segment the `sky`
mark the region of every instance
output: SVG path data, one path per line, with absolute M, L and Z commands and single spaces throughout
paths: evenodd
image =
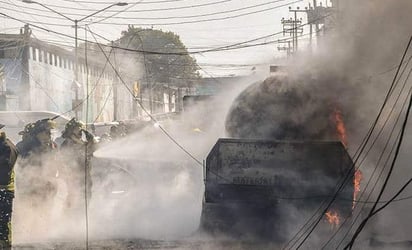
M 91 30 L 107 40 L 99 39 L 102 43 L 119 38 L 122 31 L 127 29 L 127 24 L 132 24 L 137 27 L 160 29 L 178 34 L 183 42 L 190 51 L 206 50 L 244 42 L 258 38 L 266 37 L 246 44 L 251 47 L 226 51 L 197 53 L 195 57 L 202 69 L 200 73 L 205 76 L 221 76 L 249 74 L 252 67 L 262 65 L 267 69 L 267 64 L 271 62 L 277 57 L 285 56 L 285 52 L 278 52 L 276 40 L 287 37 L 282 34 L 281 17 L 287 18 L 292 16 L 287 7 L 304 7 L 313 1 L 303 0 L 206 0 L 202 1 L 190 0 L 136 0 L 127 2 L 128 6 L 114 6 L 80 22 L 80 26 L 88 24 Z M 61 44 L 70 50 L 74 45 L 74 22 L 36 3 L 25 3 L 15 0 L 0 0 L 2 7 L 0 12 L 9 16 L 0 18 L 0 33 L 18 33 L 20 28 L 24 23 L 10 18 L 17 19 L 37 26 L 32 26 L 33 36 L 39 39 L 54 43 Z M 36 1 L 73 20 L 79 20 L 114 3 L 106 0 L 38 0 Z M 85 39 L 85 30 L 79 29 L 79 39 Z M 331 5 L 330 1 L 319 1 L 327 5 Z M 70 37 L 58 35 L 53 32 L 62 33 Z M 304 24 L 306 15 L 301 14 Z M 93 39 L 89 33 L 87 39 Z

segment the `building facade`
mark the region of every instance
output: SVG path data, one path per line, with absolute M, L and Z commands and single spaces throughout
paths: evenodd
M 149 117 L 147 113 L 154 114 L 161 114 L 171 112 L 177 112 L 181 109 L 183 96 L 194 92 L 189 88 L 178 88 L 172 83 L 155 83 L 143 75 L 130 74 L 126 69 L 117 68 L 116 61 L 121 61 L 123 57 L 114 58 L 115 53 L 111 53 L 110 59 L 111 63 L 107 62 L 106 57 L 110 54 L 108 50 L 105 55 L 95 47 L 90 49 L 85 45 L 78 49 L 77 66 L 77 78 L 74 52 L 52 44 L 33 38 L 30 29 L 28 25 L 20 30 L 20 34 L 0 34 L 0 110 L 13 111 L 50 111 L 81 119 L 88 122 L 100 122 L 124 120 Z M 130 66 L 128 68 L 138 68 L 139 64 Z
M 74 53 L 61 47 L 50 44 L 31 37 L 30 27 L 26 26 L 17 34 L 0 34 L 0 110 L 52 111 L 74 117 L 77 109 L 78 118 L 87 122 L 102 121 L 109 121 L 133 118 L 135 112 L 133 108 L 134 98 L 123 85 L 119 84 L 115 71 L 103 61 L 96 59 L 91 51 L 90 56 L 78 55 L 78 72 L 76 82 Z M 133 79 L 125 79 L 124 82 L 132 87 Z

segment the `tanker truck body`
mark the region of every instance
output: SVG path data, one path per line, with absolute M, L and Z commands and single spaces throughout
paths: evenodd
M 319 142 L 260 140 L 248 139 L 219 139 L 207 157 L 205 169 L 205 189 L 201 220 L 201 229 L 212 234 L 224 234 L 234 237 L 244 237 L 248 236 L 277 241 L 286 240 L 285 228 L 291 227 L 290 223 L 302 224 L 306 219 L 305 214 L 311 211 L 315 211 L 324 201 L 328 201 L 332 198 L 345 176 L 349 176 L 348 185 L 341 191 L 330 209 L 337 212 L 343 217 L 350 215 L 352 210 L 353 189 L 352 180 L 354 170 L 352 169 L 353 163 L 341 142 Z

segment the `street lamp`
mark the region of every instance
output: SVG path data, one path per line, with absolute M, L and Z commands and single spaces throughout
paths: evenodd
M 30 0 L 22 0 L 22 2 L 30 4 L 37 4 L 61 16 L 70 21 L 74 22 L 75 34 L 75 52 L 74 50 L 75 56 L 75 80 L 77 85 L 78 79 L 78 27 L 78 23 L 86 19 L 106 10 L 114 6 L 124 6 L 128 5 L 128 3 L 122 2 L 118 2 L 110 5 L 106 7 L 84 17 L 80 19 L 73 19 L 49 7 L 48 6 L 38 2 Z M 75 89 L 75 100 L 76 104 L 74 105 L 78 105 L 78 100 L 79 91 L 77 86 Z M 77 108 L 76 106 L 75 115 L 76 119 L 78 119 L 78 113 Z

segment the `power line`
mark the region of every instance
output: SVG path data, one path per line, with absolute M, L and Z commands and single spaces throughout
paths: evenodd
M 132 8 L 139 3 L 143 1 L 144 0 L 139 0 L 141 1 L 134 3 L 136 4 L 130 5 L 130 6 L 111 15 L 106 17 L 104 17 L 100 20 L 88 23 L 90 24 L 88 25 L 92 24 L 96 24 L 108 19 L 113 18 L 122 18 L 120 17 L 114 17 L 122 13 L 127 11 Z M 99 18 L 97 15 L 96 18 Z
M 140 3 L 143 4 L 161 4 L 169 2 L 174 2 L 187 1 L 185 0 L 162 0 L 160 1 L 147 1 Z M 111 4 L 114 2 L 104 2 L 98 1 L 100 2 L 86 1 L 74 1 L 74 2 L 79 4 L 79 3 L 96 4 Z M 62 1 L 69 2 L 73 3 L 73 0 L 60 0 Z M 129 4 L 132 4 L 130 1 Z M 232 0 L 228 0 L 230 1 Z
M 61 36 L 62 35 L 57 34 L 57 36 L 61 38 L 63 40 L 67 42 L 68 42 L 66 38 Z M 35 34 L 32 33 L 31 35 L 36 39 L 40 41 L 41 40 L 37 38 Z
M 383 205 L 379 208 L 374 211 L 371 216 L 371 217 L 375 215 L 381 211 L 391 203 L 395 201 L 396 201 L 396 197 L 398 197 L 404 190 L 412 181 L 412 178 L 411 178 L 400 188 L 394 196 Z
M 211 67 L 217 67 L 220 69 L 224 68 L 227 69 L 241 70 L 246 68 L 249 67 L 270 64 L 268 63 L 258 63 L 240 64 L 226 63 L 228 64 L 216 63 L 198 63 L 200 62 L 196 63 L 200 66 Z M 73 49 L 74 47 L 71 43 L 66 45 L 67 44 L 61 44 L 60 45 L 59 40 L 48 39 L 44 39 L 40 41 L 43 41 L 53 45 L 61 46 Z M 191 64 L 179 63 L 164 63 L 158 62 L 155 64 L 165 65 L 182 66 L 182 67 L 190 65 Z M 11 49 L 23 47 L 23 46 L 10 47 L 8 46 L 0 46 L 0 48 Z M 100 54 L 100 50 L 89 48 L 88 51 L 97 53 L 98 51 Z M 124 54 L 131 54 L 135 55 L 136 53 L 137 52 L 133 52 L 127 53 L 129 52 L 125 51 Z M 259 46 L 264 44 L 253 44 L 250 46 Z M 267 42 L 267 44 L 276 43 L 276 41 L 272 41 L 274 42 Z M 180 79 L 187 79 L 185 78 L 177 78 Z M 97 35 L 96 32 L 95 35 Z
M 342 244 L 361 214 L 361 213 L 367 203 L 373 203 L 375 202 L 370 202 L 369 200 L 383 172 L 386 168 L 388 162 L 392 154 L 397 140 L 398 140 L 399 134 L 398 134 L 389 152 L 378 177 L 377 177 L 375 182 L 369 193 L 369 194 L 365 201 L 363 202 L 354 201 L 356 204 L 353 209 L 358 208 L 359 203 L 363 203 L 361 208 L 359 208 L 359 211 L 357 215 L 341 239 L 337 247 L 338 247 Z M 385 146 L 380 155 L 378 162 L 375 167 L 373 172 L 369 178 L 367 185 L 365 186 L 361 196 L 366 193 L 368 185 L 373 178 L 374 174 L 378 168 L 381 161 L 385 153 L 391 139 L 390 135 L 385 144 Z M 343 227 L 349 218 L 349 216 L 348 216 L 332 236 L 323 246 L 322 249 L 324 249 L 331 241 Z M 392 135 L 396 127 L 398 120 L 399 119 L 397 119 L 391 131 L 391 135 Z M 401 113 L 399 113 L 398 118 L 400 117 Z
M 384 148 L 372 173 L 359 198 L 362 199 L 362 198 L 366 192 L 369 185 L 378 168 L 383 156 L 383 154 L 386 150 L 395 128 L 401 116 L 401 112 L 399 112 L 393 127 L 388 138 L 389 138 L 385 144 Z M 406 78 L 393 105 L 375 139 L 372 143 L 369 149 L 366 154 L 369 153 L 386 126 L 401 96 L 405 87 L 406 87 L 407 80 Z M 379 180 L 384 170 L 389 158 L 387 158 L 382 169 L 371 190 L 367 198 L 368 201 Z M 340 245 L 346 237 L 349 232 L 354 225 L 361 213 L 359 212 L 355 219 L 352 223 L 346 234 L 344 236 L 339 244 Z M 401 75 L 403 75 L 412 57 L 411 55 L 406 63 Z M 406 100 L 402 105 L 401 110 L 403 110 L 406 104 Z M 362 164 L 366 158 L 366 155 L 365 155 L 360 164 Z M 401 78 L 399 77 L 396 83 L 397 86 Z M 365 206 L 364 203 L 360 211 L 362 211 Z M 335 234 L 340 231 L 341 227 L 335 232 Z M 389 155 L 392 155 L 393 146 L 392 149 Z M 348 216 L 342 225 L 346 223 Z M 407 78 L 408 78 L 412 71 L 410 71 Z M 410 88 L 409 92 L 412 90 Z
M 394 157 L 388 173 L 386 177 L 383 185 L 373 206 L 369 213 L 369 214 L 360 225 L 353 236 L 351 240 L 347 245 L 345 248 L 352 248 L 353 245 L 356 239 L 360 233 L 363 229 L 367 222 L 373 215 L 374 210 L 375 210 L 380 199 L 381 198 L 391 176 L 397 159 L 399 154 L 400 148 L 402 144 L 404 134 L 409 116 L 410 111 L 412 104 L 412 97 L 411 95 L 409 102 L 409 104 L 406 112 L 404 121 L 402 126 L 401 133 L 398 144 L 397 145 Z M 410 45 L 412 41 L 412 37 L 411 35 L 406 51 L 408 51 Z M 404 55 L 405 56 L 406 52 Z
M 249 6 L 235 9 L 220 11 L 210 13 L 193 15 L 183 16 L 175 16 L 163 17 L 165 16 L 159 17 L 119 17 L 119 19 L 126 20 L 160 20 L 181 19 L 187 19 L 200 17 L 211 16 L 222 14 L 231 13 L 254 8 L 271 4 L 279 2 L 286 1 L 287 0 L 277 0 L 264 3 Z M 97 23 L 95 22 L 90 22 L 93 23 Z M 106 17 L 101 17 L 104 18 Z
M 316 210 L 311 216 L 304 224 L 284 246 L 282 249 L 283 250 L 293 242 L 294 242 L 291 246 L 290 248 L 297 244 L 301 238 L 306 234 L 309 229 L 315 225 L 316 221 L 312 221 L 326 203 L 326 201 L 328 200 L 324 199 Z M 308 228 L 305 230 L 306 226 Z M 300 236 L 297 235 L 301 234 L 300 235 Z M 303 233 L 301 232 L 304 231 Z
M 399 135 L 399 139 L 396 148 L 395 154 L 393 159 L 388 173 L 386 177 L 385 181 L 375 202 L 373 202 L 373 207 L 370 211 L 367 217 L 361 222 L 353 236 L 350 242 L 346 245 L 344 249 L 351 249 L 356 239 L 359 235 L 370 218 L 380 211 L 392 202 L 406 187 L 410 183 L 410 179 L 401 189 L 397 194 L 388 201 L 380 208 L 376 210 L 374 210 L 379 202 L 380 204 L 380 198 L 386 186 L 387 182 L 386 180 L 388 180 L 391 174 L 396 161 L 399 154 L 399 150 L 401 146 L 403 137 L 410 111 L 411 103 L 412 98 L 408 98 L 410 99 L 407 111 L 405 117 L 403 125 Z
M 283 7 L 300 2 L 304 1 L 302 0 L 295 0 L 295 1 L 285 4 L 279 5 L 274 7 L 266 8 L 261 10 L 249 12 L 246 13 L 229 16 L 217 18 L 202 19 L 198 20 L 190 21 L 172 22 L 164 23 L 112 23 L 100 22 L 100 24 L 122 25 L 128 25 L 149 26 L 157 26 L 155 25 L 162 26 L 178 25 L 185 24 L 202 23 L 206 22 L 219 21 L 231 19 L 260 13 L 276 9 Z M 92 21 L 91 24 L 93 23 Z
M 340 184 L 338 189 L 335 193 L 333 197 L 329 202 L 327 206 L 322 213 L 318 218 L 315 224 L 303 240 L 298 246 L 297 248 L 300 248 L 303 244 L 309 237 L 321 220 L 324 215 L 333 203 L 339 193 L 343 188 L 351 175 L 351 173 L 355 168 L 356 163 L 358 160 L 360 155 L 364 150 L 372 134 L 372 132 L 375 128 L 378 121 L 381 115 L 390 95 L 391 94 L 393 89 L 399 72 L 404 60 L 406 54 L 409 47 L 409 42 L 407 48 L 405 51 L 403 55 L 400 63 L 398 67 L 395 75 L 391 85 L 389 89 L 382 105 L 375 120 L 372 125 L 358 150 L 360 152 L 354 163 L 351 168 L 346 175 L 342 183 Z
M 0 14 L 11 19 L 22 22 L 23 23 L 27 23 L 31 25 L 32 26 L 36 27 L 36 25 L 33 25 L 33 23 L 37 24 L 42 25 L 46 24 L 47 25 L 63 27 L 70 27 L 71 25 L 60 24 L 54 23 L 53 24 L 51 23 L 36 21 L 31 21 L 20 19 L 14 18 L 10 18 L 12 17 L 6 14 L 2 13 Z M 37 28 L 43 29 L 50 32 L 52 31 L 50 29 L 39 27 L 41 26 L 37 26 Z M 59 34 L 61 34 L 65 36 L 71 37 L 62 33 Z M 58 33 L 60 32 L 51 32 L 53 33 Z
M 105 64 L 99 76 L 99 77 L 93 87 L 89 94 L 89 92 L 87 92 L 85 99 L 84 99 L 71 109 L 63 113 L 62 115 L 66 114 L 73 111 L 79 107 L 79 106 L 84 104 L 90 97 L 90 96 L 95 90 L 100 81 L 100 80 L 103 75 L 105 71 L 105 69 L 107 65 L 108 61 L 106 60 Z M 112 50 L 110 50 L 109 55 L 109 57 L 112 52 Z M 87 75 L 88 77 L 88 74 Z M 86 122 L 87 124 L 87 121 Z
M 215 52 L 219 51 L 237 49 L 241 48 L 240 45 L 244 45 L 248 43 L 253 42 L 264 39 L 269 38 L 276 35 L 283 34 L 283 31 L 279 31 L 274 33 L 256 38 L 241 42 L 236 43 L 229 45 L 221 46 L 210 49 L 204 50 L 195 51 L 183 53 L 166 53 L 150 51 L 150 52 L 146 51 L 136 50 L 127 48 L 115 47 L 116 48 L 131 51 L 144 53 L 153 54 L 160 54 L 179 55 L 196 54 L 200 54 L 210 52 Z M 317 19 L 315 20 L 319 20 L 327 17 L 331 15 L 332 14 L 328 14 Z M 301 28 L 311 23 L 306 23 L 298 26 L 297 28 Z
M 278 43 L 278 40 L 263 42 L 262 43 L 246 44 L 246 43 L 268 38 L 272 36 L 281 34 L 282 32 L 277 33 L 268 35 L 236 44 L 226 45 L 221 45 L 217 50 L 215 46 L 213 49 L 213 47 L 195 52 L 186 52 L 188 53 L 183 52 L 179 53 L 180 52 L 156 52 L 156 54 L 175 55 L 184 55 L 196 53 L 215 52 L 212 50 L 220 51 L 224 51 L 228 50 L 237 49 L 247 48 L 261 46 Z M 143 53 L 154 54 L 142 49 L 143 50 L 138 50 L 126 47 L 116 47 L 115 45 L 114 49 L 115 48 L 127 51 L 133 53 L 139 52 Z M 103 36 L 92 31 L 88 31 L 98 37 L 108 42 L 112 41 Z M 151 52 L 155 52 L 157 50 L 161 50 L 164 48 L 153 48 Z M 308 35 L 310 33 L 304 34 L 298 36 L 301 37 Z M 99 50 L 95 50 L 91 50 L 95 52 L 100 52 Z M 188 51 L 194 48 L 186 48 Z M 107 47 L 110 45 L 102 45 Z M 71 45 L 67 47 L 72 47 Z
M 181 145 L 159 124 L 159 127 L 164 134 L 174 143 L 181 149 L 189 156 L 199 164 L 203 166 L 202 162 L 197 159 Z M 125 83 L 123 79 L 119 73 L 110 61 L 100 44 L 98 44 L 99 47 L 104 55 L 105 55 L 106 59 L 109 63 L 123 84 L 131 95 L 134 96 L 132 91 L 129 86 Z M 136 98 L 134 98 L 145 113 L 150 117 L 153 122 L 157 123 L 156 119 L 149 113 L 140 101 Z M 93 33 L 91 33 L 94 39 L 96 40 Z M 87 29 L 90 30 L 90 29 L 87 25 Z
M 233 46 L 235 46 L 254 41 L 262 39 L 275 35 L 281 34 L 283 32 L 279 32 L 272 34 L 243 42 L 242 42 L 231 45 L 219 47 L 215 49 L 203 50 L 196 51 L 192 52 L 178 53 L 169 53 L 152 51 L 148 51 L 126 48 L 119 47 L 117 46 L 113 46 L 102 44 L 102 46 L 109 47 L 111 47 L 127 51 L 145 53 L 150 54 L 163 55 L 161 54 L 170 55 L 178 55 L 197 54 L 226 50 L 237 49 L 239 49 Z M 31 26 L 45 31 L 63 36 L 73 39 L 75 38 L 73 36 L 62 33 L 41 27 L 35 24 L 31 23 L 30 24 Z M 0 13 L 0 15 L 4 15 L 2 16 L 24 23 L 28 23 L 24 20 L 20 20 L 22 19 L 15 18 L 3 13 Z M 79 38 L 77 39 L 84 42 L 86 40 Z M 38 22 L 33 22 L 36 23 L 40 23 Z M 59 25 L 62 26 L 66 26 L 64 25 Z M 96 42 L 91 42 L 94 43 L 98 43 Z M 104 38 L 107 40 L 109 39 Z
M 31 13 L 27 14 L 35 20 L 38 21 L 37 17 L 32 16 L 36 14 L 29 14 Z M 50 23 L 42 23 L 42 26 L 45 28 L 49 27 L 45 25 L 50 25 Z M 12 0 L 7 0 L 10 4 L 16 6 L 15 4 L 10 1 Z M 19 15 L 21 15 L 21 12 L 19 12 Z M 58 36 L 60 37 L 63 39 L 65 39 L 61 37 L 62 36 Z
M 103 112 L 108 101 L 109 100 L 113 90 L 113 86 L 111 86 L 111 88 L 109 90 L 102 107 L 99 112 L 96 116 L 96 117 L 93 122 L 93 123 L 97 122 L 98 118 L 100 117 Z
M 394 88 L 398 74 L 402 65 L 410 43 L 408 43 L 408 45 L 402 57 L 391 85 L 389 89 L 382 105 L 376 118 L 367 134 L 365 142 L 360 148 L 359 154 L 352 167 L 352 168 L 351 172 L 355 167 L 355 165 L 361 154 L 364 150 L 373 132 L 387 102 Z M 318 219 L 316 224 L 312 228 L 307 235 L 299 245 L 298 247 L 299 249 L 308 238 L 314 230 L 319 223 L 324 214 L 325 214 L 332 204 L 336 198 L 338 194 L 342 189 L 348 179 L 349 175 L 350 177 L 350 172 L 348 172 L 348 173 L 338 190 L 333 197 L 326 208 Z
M 186 6 L 174 7 L 163 8 L 147 9 L 131 10 L 127 12 L 131 13 L 152 12 L 177 10 L 188 9 L 207 6 L 216 5 L 227 2 L 230 2 L 234 0 L 221 0 L 219 1 L 215 1 L 215 2 L 199 4 Z M 51 7 L 75 10 L 86 11 L 96 11 L 96 9 L 92 8 L 78 8 L 67 6 L 62 6 L 50 4 L 46 5 Z M 20 8 L 29 9 L 41 12 L 48 12 L 43 9 L 30 7 L 28 6 L 23 6 L 9 3 L 11 4 L 8 5 L 12 5 Z M 62 14 L 76 16 L 84 16 L 84 15 L 65 12 L 61 12 Z M 132 4 L 134 5 L 139 4 L 143 4 L 148 3 L 143 1 L 139 1 Z M 113 12 L 117 12 L 119 11 L 113 10 L 107 10 L 106 13 Z M 0 2 L 3 3 L 8 4 L 8 3 L 1 1 Z M 78 4 L 79 4 L 79 1 L 74 2 Z M 113 4 L 113 2 L 109 3 L 106 4 Z M 69 2 L 73 3 L 73 0 Z M 103 2 L 98 2 L 99 4 Z M 133 3 L 128 3 L 131 4 Z
M 376 202 L 369 201 L 370 198 L 373 193 L 373 192 L 386 167 L 392 155 L 392 154 L 400 135 L 400 132 L 399 132 L 393 143 L 385 161 L 381 170 L 373 186 L 366 199 L 367 203 L 362 204 L 362 206 L 359 210 L 358 214 L 357 215 L 341 239 L 338 245 L 339 248 L 344 242 L 344 241 L 358 220 L 361 215 L 361 213 L 365 207 L 366 204 L 368 203 L 372 204 Z M 389 143 L 391 138 L 388 138 L 387 143 L 388 144 Z M 373 178 L 372 176 L 368 179 L 370 180 Z M 383 155 L 385 151 L 383 151 L 382 153 L 382 157 Z M 335 236 L 334 234 L 330 240 Z M 329 239 L 328 241 L 326 244 L 329 244 Z M 376 165 L 375 169 L 378 167 Z M 400 113 L 399 116 L 400 118 Z M 346 223 L 346 218 L 345 221 Z
M 12 9 L 13 8 L 8 8 L 4 6 L 2 6 L 2 9 L 11 11 L 16 12 L 20 14 L 22 13 L 24 14 L 31 15 L 33 17 L 32 15 L 37 15 L 35 16 L 43 17 L 51 19 L 62 20 L 68 20 L 59 16 L 54 17 L 49 15 L 43 14 L 41 14 L 29 12 L 22 10 L 23 8 L 18 6 L 14 4 L 13 5 L 15 6 L 19 8 L 20 8 L 20 10 Z M 8 3 L 1 1 L 0 2 L 0 3 L 4 4 L 8 4 Z M 49 13 L 51 12 L 46 12 Z
M 161 23 L 114 23 L 112 22 L 108 23 L 101 20 L 95 22 L 91 22 L 88 24 L 99 24 L 122 25 L 128 25 L 151 26 L 161 25 L 165 26 L 174 25 L 186 24 L 201 23 L 215 21 L 219 21 L 236 18 L 264 12 L 276 9 L 283 7 L 303 1 L 304 0 L 295 0 L 295 1 L 280 5 L 272 7 L 245 13 L 234 15 L 224 17 L 220 17 L 205 19 L 196 20 L 188 21 L 175 22 Z M 230 13 L 232 12 L 250 8 L 254 8 L 256 6 L 261 6 L 259 5 L 252 6 L 243 8 L 237 10 L 222 12 L 223 13 Z M 145 19 L 143 18 L 135 18 L 120 17 L 118 18 L 124 20 L 131 19 Z M 216 13 L 210 13 L 202 16 L 207 16 L 221 14 L 220 12 Z M 49 23 L 47 25 L 62 26 L 71 26 L 69 25 L 53 24 Z M 161 19 L 174 19 L 180 17 L 171 17 L 169 18 L 158 18 Z M 48 18 L 57 18 L 59 20 L 63 18 L 57 17 L 52 17 L 48 16 Z M 277 0 L 272 2 L 287 1 L 285 0 Z M 48 23 L 42 22 L 37 22 L 40 24 L 46 24 Z M 103 20 L 109 18 L 102 16 Z M 84 16 L 79 14 L 73 14 L 79 16 Z M 185 18 L 194 18 L 192 17 L 182 17 Z M 151 20 L 154 18 L 145 18 Z M 117 10 L 116 13 L 120 13 Z M 133 12 L 129 10 L 128 12 Z M 12 4 L 15 6 L 17 5 Z M 26 13 L 28 12 L 23 12 Z
M 374 145 L 386 126 L 393 112 L 406 85 L 407 80 L 405 80 L 403 85 L 395 101 L 382 126 L 367 152 L 362 160 L 361 160 L 360 164 L 361 166 Z M 359 199 L 363 199 L 362 198 L 366 192 L 368 187 L 376 172 L 382 159 L 384 153 L 389 143 L 395 128 L 401 115 L 401 112 L 399 112 L 393 127 L 388 138 L 389 138 L 385 144 L 384 148 L 372 173 L 367 183 L 364 187 Z M 342 228 L 349 218 L 349 216 L 347 216 L 344 221 L 322 248 L 326 247 Z M 366 200 L 368 201 L 373 191 L 377 184 L 379 179 L 382 174 L 389 159 L 388 157 L 382 169 Z M 347 232 L 343 237 L 341 241 L 338 246 L 339 247 L 342 242 L 349 232 L 354 225 L 361 213 L 359 212 L 355 219 L 352 223 Z M 412 55 L 407 62 L 404 69 L 401 74 L 402 76 L 412 57 Z M 403 110 L 406 103 L 406 101 L 402 104 L 401 110 Z M 366 203 L 364 202 L 360 210 L 361 212 Z M 398 78 L 396 84 L 397 86 L 401 78 Z M 393 146 L 392 149 L 389 155 L 392 155 Z M 354 201 L 357 204 L 353 207 L 356 207 L 358 202 Z M 407 74 L 410 75 L 411 71 Z M 409 91 L 409 93 L 412 89 L 412 87 Z
M 401 60 L 400 64 L 398 66 L 396 73 L 392 82 L 391 87 L 389 90 L 387 95 L 385 99 L 385 103 L 387 102 L 390 95 L 392 95 L 392 94 L 394 90 L 396 85 L 398 84 L 399 80 L 397 77 L 398 75 L 405 58 L 407 52 L 410 45 L 410 40 L 407 47 L 408 48 L 406 48 Z M 373 146 L 376 140 L 372 143 L 372 144 L 371 148 Z M 382 107 L 380 111 L 384 110 L 383 109 L 383 107 Z M 405 72 L 403 71 L 402 71 L 401 75 Z M 407 66 L 406 64 L 405 68 L 406 70 L 406 66 Z M 379 132 L 378 137 L 380 134 Z M 395 102 L 394 106 L 396 104 Z M 367 154 L 369 152 L 368 150 Z M 390 158 L 386 159 L 389 160 L 389 159 Z M 399 78 L 401 77 L 400 75 Z M 386 125 L 386 122 L 385 123 Z
M 239 46 L 247 43 L 263 39 L 268 38 L 272 36 L 281 34 L 284 32 L 282 31 L 274 33 L 273 33 L 269 35 L 263 36 L 253 39 L 237 43 L 230 45 L 218 47 L 213 49 L 193 51 L 194 52 L 182 52 L 178 53 L 174 52 L 164 53 L 166 52 L 148 51 L 141 50 L 119 47 L 120 46 L 101 45 L 107 47 L 111 47 L 127 51 L 137 52 L 150 54 L 154 54 L 161 55 L 159 54 L 168 55 L 179 55 L 198 54 L 210 52 L 214 52 L 226 50 L 232 50 L 241 48 L 243 48 Z M 33 27 L 57 34 L 74 39 L 72 36 L 62 33 L 48 29 L 46 29 L 34 24 L 31 24 Z M 4 15 L 3 16 L 11 19 L 14 20 L 25 23 L 25 21 L 17 18 L 15 18 L 3 13 L 0 13 L 0 15 Z M 301 25 L 298 27 L 302 27 L 308 25 L 308 23 L 306 23 Z M 79 38 L 78 40 L 84 41 L 84 39 Z M 326 17 L 330 15 L 327 15 L 320 18 L 319 19 Z M 93 43 L 99 44 L 97 42 L 97 41 Z M 245 45 L 245 47 L 249 47 L 247 46 Z
M 158 127 L 166 136 L 168 138 L 178 147 L 186 154 L 202 167 L 203 167 L 203 163 L 194 156 L 177 141 L 172 135 L 168 133 L 168 131 L 161 126 L 158 122 L 152 115 L 151 113 L 147 111 L 142 102 L 139 101 L 134 95 L 132 91 L 129 86 L 125 83 L 123 79 L 117 70 L 110 61 L 106 54 L 99 43 L 97 43 L 102 52 L 118 77 L 128 91 L 132 96 L 134 100 L 138 103 L 142 110 L 148 115 L 152 122 L 158 125 Z M 219 178 L 226 181 L 230 182 L 230 180 L 229 180 L 223 176 L 222 176 L 215 172 L 210 170 L 209 172 L 213 174 Z M 96 39 L 91 31 L 92 36 L 96 41 Z M 91 28 L 87 26 L 88 30 Z

